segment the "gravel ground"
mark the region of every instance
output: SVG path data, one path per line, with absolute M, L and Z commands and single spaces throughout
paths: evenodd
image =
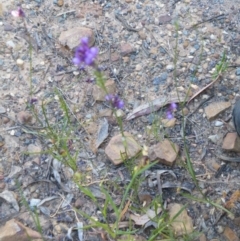
M 230 101 L 233 106 L 239 93 L 240 69 L 240 1 L 214 0 L 188 0 L 182 1 L 156 0 L 94 1 L 32 1 L 22 0 L 21 5 L 27 17 L 25 26 L 21 19 L 14 19 L 11 15 L 11 10 L 16 9 L 16 1 L 4 0 L 0 4 L 0 29 L 2 33 L 0 37 L 0 147 L 0 191 L 9 191 L 17 195 L 18 209 L 4 200 L 0 200 L 0 224 L 4 225 L 5 221 L 15 217 L 25 225 L 35 229 L 34 224 L 26 208 L 20 201 L 20 189 L 25 196 L 27 201 L 55 196 L 59 197 L 46 204 L 52 215 L 64 196 L 70 204 L 92 216 L 100 218 L 95 206 L 81 193 L 72 180 L 74 174 L 66 167 L 59 171 L 63 182 L 62 186 L 56 185 L 54 174 L 49 164 L 53 165 L 52 157 L 47 151 L 52 145 L 52 140 L 47 140 L 41 137 L 40 123 L 32 113 L 28 120 L 29 106 L 33 107 L 40 119 L 44 119 L 41 103 L 47 104 L 46 111 L 50 123 L 58 123 L 59 133 L 61 132 L 61 122 L 63 114 L 59 107 L 57 91 L 63 96 L 71 112 L 71 118 L 74 128 L 68 130 L 73 139 L 73 150 L 79 149 L 78 167 L 84 174 L 89 183 L 96 182 L 96 185 L 89 185 L 94 194 L 103 202 L 101 193 L 98 188 L 98 182 L 103 179 L 108 179 L 108 185 L 114 197 L 114 201 L 118 204 L 122 194 L 121 187 L 129 181 L 129 173 L 124 166 L 115 166 L 105 157 L 104 150 L 111 136 L 118 134 L 119 130 L 114 119 L 106 115 L 109 125 L 109 138 L 96 151 L 92 144 L 96 137 L 96 133 L 103 120 L 101 113 L 107 108 L 103 102 L 96 102 L 93 95 L 94 83 L 89 76 L 72 65 L 72 51 L 60 44 L 59 37 L 61 33 L 74 27 L 83 26 L 94 30 L 95 44 L 100 50 L 98 64 L 107 78 L 115 81 L 118 93 L 125 101 L 124 116 L 128 115 L 138 106 L 160 97 L 168 96 L 179 87 L 180 93 L 186 93 L 190 87 L 190 95 L 196 91 L 194 87 L 202 88 L 211 82 L 214 69 L 225 51 L 229 67 L 220 80 L 187 105 L 187 113 L 195 111 L 186 127 L 186 137 L 190 155 L 201 188 L 205 195 L 214 202 L 227 201 L 235 191 L 239 190 L 239 163 L 223 163 L 214 156 L 215 150 L 221 150 L 222 137 L 228 132 L 234 130 L 225 123 L 231 113 L 231 107 L 216 120 L 209 122 L 203 110 L 212 101 Z M 169 203 L 188 204 L 188 214 L 192 219 L 197 231 L 204 233 L 206 240 L 227 240 L 224 231 L 228 227 L 240 238 L 239 219 L 240 208 L 237 202 L 233 210 L 234 216 L 220 215 L 220 211 L 206 204 L 185 199 L 173 189 L 164 189 L 163 198 Z M 73 213 L 61 211 L 50 217 L 41 213 L 39 215 L 44 234 L 54 240 L 62 240 L 71 226 L 77 222 Z M 136 139 L 139 144 L 151 146 L 157 142 L 156 138 L 148 132 L 156 118 L 163 116 L 165 109 L 154 114 L 144 115 L 129 121 L 124 119 L 124 130 L 130 132 Z M 150 170 L 150 174 L 161 169 L 173 170 L 182 186 L 187 186 L 194 196 L 200 198 L 199 192 L 194 187 L 192 180 L 180 160 L 172 168 L 160 164 Z M 174 127 L 165 129 L 166 136 L 183 148 L 183 140 L 180 134 L 182 120 L 181 111 L 175 112 L 176 122 Z M 158 194 L 157 186 L 149 187 L 148 181 L 143 181 L 139 192 L 148 192 L 152 199 Z M 86 231 L 84 240 L 103 240 L 100 234 Z M 213 143 L 208 140 L 211 135 L 219 136 L 221 141 Z M 199 104 L 210 97 L 213 97 L 199 108 Z M 29 155 L 30 152 L 41 152 L 41 155 Z M 175 181 L 167 176 L 162 181 Z M 29 52 L 29 42 L 34 47 Z M 157 135 L 161 137 L 161 130 L 157 130 Z M 147 239 L 148 235 L 147 231 L 142 234 Z M 31 36 L 24 31 L 26 26 Z M 215 165 L 221 165 L 217 172 Z M 119 180 L 116 186 L 116 175 Z M 222 124 L 216 125 L 217 120 Z M 35 182 L 40 179 L 45 181 Z

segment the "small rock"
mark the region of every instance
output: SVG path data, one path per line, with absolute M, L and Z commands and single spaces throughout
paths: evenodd
M 189 217 L 186 210 L 184 208 L 182 211 L 183 206 L 180 204 L 175 203 L 170 205 L 169 206 L 169 219 L 172 220 L 171 225 L 173 229 L 173 231 L 176 235 L 177 236 L 181 236 L 193 232 L 193 223 L 191 217 Z
M 215 135 L 210 135 L 208 138 L 212 143 L 217 144 L 221 143 L 222 141 L 222 135 L 218 134 L 220 135 L 217 134 Z
M 100 110 L 99 111 L 99 117 L 108 117 L 112 116 L 112 110 L 110 109 L 102 109 Z
M 105 98 L 106 94 L 104 90 L 98 86 L 96 85 L 95 84 L 93 88 L 93 92 L 92 94 L 95 101 L 105 101 Z M 114 81 L 115 80 L 107 80 L 105 84 L 106 89 L 109 94 L 113 94 L 116 93 L 116 85 Z
M 77 200 L 75 202 L 74 207 L 78 209 L 79 208 L 81 208 L 85 203 L 87 201 L 82 198 L 77 198 Z
M 183 115 L 186 116 L 188 115 L 189 111 L 185 106 L 182 111 Z
M 141 31 L 138 32 L 140 39 L 145 40 L 146 38 L 147 37 L 145 32 L 141 30 Z
M 217 171 L 218 171 L 221 166 L 219 163 L 217 163 L 215 159 L 210 159 L 208 162 L 208 166 L 212 168 L 210 169 L 213 169 Z
M 114 51 L 111 55 L 111 61 L 114 62 L 118 61 L 120 58 L 120 57 L 119 53 L 115 52 Z
M 42 149 L 41 146 L 35 145 L 36 144 L 32 144 L 28 145 L 28 152 L 31 156 L 35 157 L 41 154 Z
M 234 224 L 238 226 L 240 226 L 240 217 L 236 217 L 235 219 L 234 217 Z
M 122 117 L 126 115 L 125 114 L 123 110 L 122 109 L 118 109 L 116 112 L 116 116 L 118 117 Z
M 220 225 L 218 225 L 214 228 L 217 230 L 218 234 L 222 234 L 224 230 L 224 227 Z
M 17 62 L 17 64 L 22 70 L 24 67 L 24 61 L 21 59 L 17 59 L 16 64 Z
M 85 128 L 85 129 L 89 134 L 93 134 L 97 133 L 98 127 L 97 123 L 90 121 L 92 122 L 89 122 Z
M 11 120 L 9 118 L 5 117 L 2 118 L 4 124 L 6 124 Z
M 7 135 L 5 137 L 4 135 L 5 141 L 5 147 L 16 148 L 20 146 L 19 142 L 19 138 L 13 137 L 15 136 Z
M 135 69 L 137 70 L 135 71 L 139 71 L 142 70 L 142 65 L 141 64 L 137 64 Z
M 2 147 L 3 146 L 5 142 L 4 143 L 4 139 L 0 134 L 0 147 Z
M 2 106 L 0 106 L 0 114 L 2 114 L 6 113 L 6 109 Z
M 199 236 L 199 241 L 207 241 L 205 234 L 201 234 L 200 238 Z
M 223 236 L 224 235 L 227 241 L 239 241 L 239 239 L 237 235 L 233 230 L 228 227 L 227 226 L 224 230 Z
M 168 75 L 165 71 L 164 73 L 162 73 L 159 77 L 155 77 L 153 80 L 153 84 L 155 85 L 164 84 L 166 82 Z
M 240 68 L 237 68 L 235 73 L 238 77 L 240 74 Z
M 121 134 L 112 137 L 109 143 L 105 149 L 105 152 L 108 157 L 113 163 L 115 165 L 121 164 L 127 158 L 131 158 L 141 151 L 141 146 L 136 142 L 131 134 L 127 132 L 124 132 L 125 137 L 126 139 L 126 143 L 123 143 L 123 138 Z M 127 153 L 125 153 L 125 148 L 124 144 L 126 144 L 127 149 Z
M 179 151 L 179 147 L 178 145 L 173 143 L 166 139 L 149 148 L 149 158 L 151 161 L 155 161 L 157 160 L 161 163 L 166 165 L 171 166 L 174 164 L 177 157 Z
M 229 102 L 215 102 L 213 103 L 212 103 L 208 106 L 205 108 L 205 112 L 208 119 L 209 120 L 211 121 L 216 118 L 219 114 L 223 112 L 227 109 L 231 107 L 231 103 Z
M 225 150 L 231 151 L 240 152 L 240 139 L 237 134 L 238 133 L 228 133 L 224 139 L 223 141 L 222 148 Z
M 153 85 L 159 85 L 161 81 L 160 77 L 155 77 L 153 80 Z
M 55 4 L 60 7 L 62 7 L 64 3 L 64 1 L 62 0 L 54 0 L 54 4 Z
M 189 45 L 189 40 L 185 40 L 183 43 L 183 46 L 185 50 Z
M 163 119 L 162 122 L 163 126 L 167 128 L 175 126 L 177 119 L 176 118 L 173 118 L 169 119 Z
M 1 192 L 5 189 L 6 185 L 4 182 L 0 182 L 0 190 Z
M 16 46 L 15 43 L 11 40 L 10 40 L 6 42 L 6 44 L 9 48 L 13 48 L 13 50 Z
M 102 11 L 102 6 L 98 3 L 95 0 L 95 3 L 90 4 L 87 2 L 80 5 L 80 9 L 75 13 L 76 17 L 81 18 L 85 18 L 89 16 L 89 15 L 93 15 L 94 18 L 99 18 L 97 17 L 102 16 L 103 12 Z
M 27 240 L 42 240 L 42 235 L 39 233 L 25 226 L 21 223 L 15 220 L 16 219 L 12 219 L 8 221 L 0 228 L 0 240 L 4 241 L 13 241 L 20 240 L 18 241 Z
M 163 15 L 159 17 L 159 25 L 168 23 L 169 22 L 172 20 L 171 16 L 167 15 Z
M 170 64 L 166 66 L 166 68 L 168 71 L 172 71 L 174 68 L 174 66 Z
M 215 124 L 216 127 L 219 127 L 223 125 L 223 122 L 219 121 L 216 121 Z
M 80 39 L 84 37 L 88 37 L 89 39 L 89 46 L 93 46 L 93 45 L 95 41 L 95 37 L 92 29 L 84 27 L 75 27 L 66 31 L 61 32 L 59 39 L 59 42 L 63 45 L 68 47 L 69 49 L 73 51 L 80 43 Z
M 32 120 L 32 116 L 29 112 L 23 111 L 22 111 L 18 113 L 17 116 L 18 121 L 22 124 L 30 123 Z
M 120 47 L 120 51 L 122 56 L 125 56 L 134 52 L 135 51 L 132 45 L 128 43 L 122 43 Z

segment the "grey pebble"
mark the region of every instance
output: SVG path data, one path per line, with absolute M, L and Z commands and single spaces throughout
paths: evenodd
M 86 117 L 87 119 L 91 119 L 92 118 L 92 114 L 87 114 Z
M 199 50 L 200 46 L 199 44 L 194 44 L 194 46 L 193 47 L 197 50 Z
M 6 113 L 6 109 L 2 106 L 0 106 L 0 114 L 2 114 Z
M 167 79 L 168 75 L 165 71 L 164 73 L 162 73 L 159 77 L 155 77 L 153 80 L 153 85 L 155 85 L 164 84 Z
M 155 77 L 153 80 L 153 85 L 159 85 L 160 83 L 160 77 Z
M 235 74 L 238 76 L 240 76 L 240 68 L 237 68 Z
M 217 62 L 213 60 L 211 60 L 209 64 L 209 70 L 210 70 L 216 66 Z
M 197 77 L 193 76 L 191 76 L 190 79 L 191 83 L 198 83 L 199 81 Z
M 19 137 L 23 134 L 22 133 L 20 130 L 17 130 L 14 134 L 14 136 Z
M 190 33 L 186 30 L 183 30 L 183 34 L 186 36 L 190 35 L 188 34 Z
M 136 7 L 137 9 L 141 9 L 143 7 L 139 4 L 137 4 Z
M 160 49 L 160 53 L 165 54 L 166 54 L 166 52 L 164 48 L 160 46 L 159 51 Z

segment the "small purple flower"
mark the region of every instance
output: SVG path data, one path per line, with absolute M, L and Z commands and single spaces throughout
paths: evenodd
M 168 108 L 166 114 L 168 120 L 169 118 L 169 120 L 173 118 L 173 113 L 177 108 L 177 104 L 173 102 L 173 103 L 170 104 Z
M 34 97 L 29 100 L 29 104 L 32 105 L 36 103 L 37 103 L 38 99 Z
M 78 66 L 83 67 L 85 66 L 83 65 L 91 66 L 94 64 L 94 60 L 95 60 L 98 54 L 98 48 L 94 47 L 89 48 L 89 41 L 88 37 L 84 37 L 81 39 L 81 43 L 77 48 L 75 52 L 75 55 L 73 59 L 73 63 Z
M 17 17 L 25 17 L 25 14 L 21 7 L 17 7 L 19 8 L 16 10 L 11 11 L 12 16 Z
M 105 98 L 106 100 L 106 101 L 110 102 L 113 107 L 119 109 L 123 109 L 124 105 L 124 104 L 123 100 L 120 99 L 118 95 L 112 94 L 108 94 L 108 96 L 107 94 Z

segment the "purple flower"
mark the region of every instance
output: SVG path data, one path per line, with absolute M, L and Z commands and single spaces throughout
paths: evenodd
M 33 105 L 33 104 L 37 103 L 38 99 L 34 97 L 29 100 L 29 104 Z
M 123 100 L 120 99 L 118 95 L 112 94 L 108 94 L 108 96 L 107 94 L 105 98 L 106 100 L 106 101 L 110 102 L 113 107 L 119 109 L 123 109 L 124 105 L 124 104 Z
M 166 113 L 167 119 L 172 119 L 173 117 L 173 113 L 177 108 L 177 104 L 173 102 L 173 103 L 170 104 L 168 108 Z
M 25 17 L 25 14 L 21 7 L 17 7 L 19 8 L 16 10 L 11 11 L 12 16 L 17 17 Z
M 84 65 L 90 66 L 94 64 L 94 60 L 95 60 L 98 54 L 98 48 L 94 47 L 89 48 L 89 41 L 88 37 L 84 37 L 81 39 L 81 43 L 77 48 L 75 52 L 75 55 L 73 59 L 73 63 L 78 66 L 83 67 L 84 67 Z

